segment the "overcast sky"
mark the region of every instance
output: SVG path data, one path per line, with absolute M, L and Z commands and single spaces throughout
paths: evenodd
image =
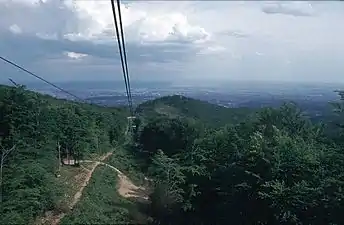
M 121 8 L 123 18 L 130 75 L 132 80 L 209 80 L 252 80 L 344 82 L 344 2 L 325 1 L 310 2 L 280 1 L 274 2 L 252 1 L 247 2 L 225 1 L 142 1 L 123 1 Z M 0 0 L 0 55 L 16 62 L 49 80 L 56 81 L 79 80 L 121 80 L 122 76 L 117 44 L 114 35 L 110 0 Z M 20 72 L 0 61 L 1 80 L 11 77 L 18 80 L 28 79 L 28 75 Z

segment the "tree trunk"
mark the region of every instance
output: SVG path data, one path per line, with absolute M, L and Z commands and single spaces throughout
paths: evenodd
M 0 165 L 0 203 L 2 204 L 3 195 L 2 190 L 3 190 L 2 183 L 3 167 L 4 158 L 4 154 L 2 153 Z
M 62 163 L 61 160 L 61 149 L 60 151 L 61 147 L 59 141 L 58 142 L 58 157 L 59 159 L 58 166 L 59 164 L 58 169 L 59 173 L 60 172 L 61 164 Z
M 70 162 L 70 158 L 69 149 L 67 147 L 67 163 L 69 166 Z
M 0 203 L 2 203 L 3 199 L 3 167 L 4 161 L 7 156 L 11 151 L 15 149 L 16 145 L 14 145 L 11 149 L 7 150 L 7 151 L 3 149 L 2 153 L 1 153 L 0 170 Z

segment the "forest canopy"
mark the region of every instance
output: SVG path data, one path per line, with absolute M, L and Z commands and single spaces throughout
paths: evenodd
M 126 110 L 122 109 L 103 108 L 96 106 L 56 99 L 26 90 L 22 87 L 14 88 L 0 85 L 0 131 L 1 137 L 0 141 L 1 153 L 1 211 L 0 224 L 29 224 L 33 222 L 36 216 L 41 215 L 46 211 L 58 207 L 58 201 L 64 191 L 59 185 L 55 176 L 59 165 L 58 156 L 58 146 L 61 150 L 61 157 L 68 155 L 75 159 L 80 159 L 96 153 L 100 154 L 108 151 L 123 140 L 122 134 L 126 128 Z
M 157 224 L 344 224 L 343 167 L 344 160 L 343 147 L 343 101 L 332 104 L 334 111 L 330 120 L 312 123 L 294 103 L 287 103 L 279 108 L 264 108 L 258 111 L 253 110 L 249 113 L 242 111 L 242 120 L 230 120 L 238 111 L 238 109 L 221 109 L 226 112 L 220 115 L 228 119 L 219 118 L 214 124 L 225 121 L 220 127 L 209 124 L 218 108 L 207 103 L 195 104 L 196 100 L 172 96 L 144 104 L 153 106 L 145 110 L 151 113 L 163 105 L 171 111 L 180 112 L 179 116 L 170 117 L 165 114 L 160 118 L 152 118 L 146 121 L 137 135 L 137 145 L 141 152 L 140 157 L 145 157 L 147 172 L 155 179 L 155 190 L 152 195 L 152 215 Z M 198 123 L 206 124 L 211 126 L 200 126 Z M 200 112 L 205 113 L 200 117 Z M 214 111 L 209 110 L 213 106 Z
M 95 154 L 101 154 L 109 151 L 118 145 L 125 149 L 126 158 L 132 158 L 130 168 L 135 168 L 137 173 L 144 173 L 153 180 L 150 202 L 146 215 L 153 224 L 317 224 L 344 224 L 344 151 L 343 111 L 344 105 L 342 100 L 332 104 L 334 110 L 332 116 L 319 122 L 312 122 L 295 104 L 287 103 L 279 108 L 265 108 L 258 110 L 245 108 L 229 109 L 181 96 L 169 96 L 144 103 L 137 107 L 136 127 L 130 134 L 132 138 L 125 138 L 128 112 L 125 108 L 109 108 L 56 99 L 29 91 L 22 87 L 15 88 L 0 86 L 1 180 L 1 214 L 0 223 L 32 224 L 36 217 L 49 210 L 59 207 L 59 198 L 63 195 L 65 190 L 59 186 L 55 175 L 58 167 L 58 148 L 61 148 L 62 157 L 69 155 L 76 159 L 83 159 Z M 125 214 L 108 214 L 101 214 L 103 221 L 112 221 L 118 215 L 122 221 Z M 106 212 L 112 212 L 117 206 L 110 200 L 98 207 L 107 207 Z M 114 181 L 104 182 L 104 190 L 109 192 Z M 102 179 L 97 177 L 96 182 L 97 188 L 102 186 Z M 73 218 L 74 224 L 87 218 Z M 92 210 L 83 206 L 86 211 Z

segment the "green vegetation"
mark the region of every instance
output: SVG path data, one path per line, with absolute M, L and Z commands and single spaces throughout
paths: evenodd
M 6 152 L 13 148 L 1 162 L 1 211 L 0 224 L 25 224 L 32 223 L 36 217 L 49 210 L 60 210 L 62 196 L 67 192 L 69 187 L 59 180 L 55 175 L 58 171 L 59 162 L 58 151 L 59 145 L 62 159 L 68 155 L 76 160 L 107 152 L 123 141 L 123 134 L 126 127 L 126 110 L 105 108 L 62 100 L 57 100 L 51 97 L 27 91 L 22 87 L 16 88 L 0 86 L 0 131 L 1 137 L 0 141 L 1 155 L 4 156 Z
M 136 184 L 143 184 L 144 182 L 144 174 L 141 172 L 133 153 L 132 155 L 128 150 L 130 150 L 129 148 L 125 148 L 125 144 L 122 148 L 120 147 L 116 148 L 111 156 L 106 160 L 104 162 L 112 166 L 113 166 L 124 173 Z
M 151 218 L 153 224 L 256 224 L 275 225 L 328 224 L 335 225 L 344 224 L 344 129 L 344 100 L 332 105 L 335 112 L 321 121 L 312 121 L 295 104 L 286 104 L 279 108 L 264 108 L 258 112 L 248 109 L 230 109 L 179 96 L 171 96 L 144 103 L 137 108 L 138 118 L 132 139 L 125 139 L 123 135 L 127 125 L 125 109 L 107 108 L 54 99 L 18 88 L 0 87 L 0 126 L 2 154 L 8 153 L 3 162 L 2 181 L 1 224 L 28 224 L 48 210 L 63 209 L 60 198 L 74 188 L 64 184 L 78 172 L 78 168 L 63 167 L 60 178 L 54 177 L 58 167 L 58 146 L 61 147 L 62 159 L 68 155 L 77 159 L 91 158 L 116 148 L 113 154 L 106 162 L 122 171 L 138 184 L 142 182 L 145 174 L 153 180 L 150 202 L 142 212 L 138 202 L 120 197 L 116 190 L 118 178 L 114 171 L 101 165 L 95 172 L 76 207 L 62 219 L 61 224 L 107 224 L 140 222 L 145 223 Z
M 343 165 L 344 161 L 343 140 L 343 102 L 334 105 L 336 110 L 330 121 L 324 121 L 320 124 L 313 124 L 294 104 L 286 104 L 278 109 L 266 108 L 252 116 L 246 116 L 246 121 L 239 122 L 233 121 L 220 128 L 208 130 L 196 124 L 202 122 L 198 113 L 210 112 L 209 118 L 204 120 L 209 123 L 215 112 L 208 111 L 200 106 L 186 116 L 178 116 L 162 115 L 158 118 L 149 117 L 138 130 L 135 146 L 138 146 L 138 158 L 143 159 L 142 168 L 154 178 L 155 188 L 151 196 L 151 208 L 150 215 L 154 220 L 154 224 L 320 224 L 343 224 L 344 196 L 344 174 Z M 168 105 L 180 105 L 180 97 L 166 97 Z M 157 101 L 160 106 L 165 99 L 160 99 L 145 105 L 151 105 L 154 112 Z M 199 118 L 196 122 L 191 123 L 184 117 Z M 330 137 L 326 131 L 329 126 L 332 130 Z M 188 106 L 187 99 L 183 99 L 183 106 Z M 333 120 L 338 126 L 333 127 Z M 218 127 L 215 119 L 214 127 Z M 149 108 L 144 110 L 153 112 Z M 225 121 L 222 117 L 219 121 Z
M 245 120 L 252 113 L 252 109 L 246 108 L 227 108 L 202 101 L 178 95 L 168 96 L 146 102 L 138 106 L 137 110 L 136 110 L 138 114 L 147 119 L 150 119 L 158 117 L 181 118 L 188 118 L 212 127 L 219 127 L 229 123 L 237 123 Z
M 125 200 L 124 200 L 118 195 L 116 191 L 117 177 L 116 173 L 112 170 L 108 168 L 104 167 L 100 167 L 95 170 L 94 174 L 91 179 L 89 184 L 84 191 L 84 194 L 82 200 L 78 202 L 78 203 L 73 211 L 61 220 L 61 225 L 74 224 L 125 224 L 129 223 L 129 211 L 124 206 L 127 204 L 131 203 Z

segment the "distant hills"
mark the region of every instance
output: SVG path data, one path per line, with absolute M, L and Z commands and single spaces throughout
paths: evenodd
M 137 107 L 136 112 L 141 116 L 148 118 L 165 116 L 171 118 L 185 117 L 191 119 L 202 122 L 208 125 L 215 126 L 220 126 L 224 125 L 228 123 L 237 123 L 242 121 L 250 115 L 256 111 L 248 108 L 228 108 L 207 102 L 179 95 L 173 95 L 171 96 L 167 96 L 144 102 Z

